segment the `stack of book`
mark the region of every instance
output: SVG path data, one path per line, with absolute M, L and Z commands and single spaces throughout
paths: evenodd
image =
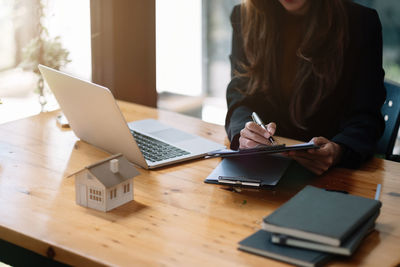
M 262 229 L 241 241 L 238 249 L 301 266 L 319 266 L 336 254 L 349 256 L 353 254 L 365 236 L 374 229 L 375 222 L 380 213 L 381 202 L 377 200 L 336 192 L 329 191 L 311 186 L 306 187 L 270 215 L 263 218 Z

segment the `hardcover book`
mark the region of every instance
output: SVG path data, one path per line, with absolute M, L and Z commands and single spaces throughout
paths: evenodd
M 319 266 L 331 258 L 331 254 L 310 250 L 273 244 L 271 241 L 271 233 L 263 230 L 259 230 L 253 234 L 243 240 L 239 242 L 239 249 L 244 251 L 263 256 L 300 266 Z
M 314 242 L 293 237 L 285 235 L 272 233 L 271 240 L 274 244 L 278 244 L 308 249 L 330 253 L 348 256 L 352 255 L 358 247 L 364 238 L 366 236 L 374 230 L 375 221 L 379 215 L 379 212 L 370 218 L 362 225 L 348 238 L 344 241 L 342 245 L 338 247 Z
M 381 202 L 377 200 L 336 192 L 329 191 L 311 186 L 306 187 L 272 213 L 263 219 L 262 228 L 267 231 L 286 235 L 302 239 L 334 246 L 341 246 L 342 242 L 352 234 L 357 228 L 368 220 L 372 216 L 377 213 L 381 206 Z

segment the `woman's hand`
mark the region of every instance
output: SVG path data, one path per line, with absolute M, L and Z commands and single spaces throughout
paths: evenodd
M 273 136 L 276 130 L 276 124 L 272 122 L 266 125 L 267 131 L 265 131 L 262 127 L 258 125 L 254 122 L 247 122 L 244 129 L 243 128 L 240 132 L 239 144 L 240 144 L 239 148 L 241 149 L 248 148 L 252 148 L 256 146 L 261 144 L 264 145 L 271 145 L 271 142 L 267 139 L 272 136 Z
M 311 140 L 317 145 L 321 147 L 318 149 L 310 149 L 306 151 L 292 151 L 284 153 L 286 155 L 295 160 L 308 169 L 318 175 L 322 174 L 326 171 L 331 167 L 335 165 L 340 161 L 343 151 L 342 147 L 336 143 L 332 142 L 327 139 L 323 137 L 315 137 Z

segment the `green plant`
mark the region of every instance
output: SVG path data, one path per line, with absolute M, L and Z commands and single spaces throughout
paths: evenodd
M 54 38 L 48 38 L 47 35 L 44 39 L 43 36 L 32 39 L 23 49 L 23 60 L 20 65 L 23 69 L 32 71 L 37 74 L 40 74 L 38 68 L 38 64 L 42 64 L 55 69 L 59 70 L 63 66 L 67 64 L 72 61 L 68 58 L 69 52 L 62 45 L 60 41 L 60 37 L 58 36 Z
M 25 70 L 33 71 L 39 76 L 36 90 L 39 95 L 39 102 L 42 106 L 42 110 L 43 112 L 44 106 L 47 102 L 44 93 L 44 88 L 43 79 L 40 74 L 38 67 L 39 64 L 41 64 L 58 70 L 70 62 L 69 55 L 69 51 L 62 46 L 61 39 L 59 36 L 52 38 L 49 37 L 48 31 L 43 23 L 45 16 L 44 12 L 45 6 L 42 0 L 37 0 L 38 11 L 38 35 L 29 42 L 22 50 L 22 61 L 19 65 Z

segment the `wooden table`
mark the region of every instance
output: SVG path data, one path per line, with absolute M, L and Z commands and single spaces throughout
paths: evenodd
M 284 178 L 274 190 L 232 192 L 217 186 L 203 183 L 204 178 L 216 167 L 221 159 L 210 159 L 196 160 L 151 171 L 140 169 L 141 175 L 134 179 L 134 200 L 108 213 L 87 209 L 75 204 L 74 179 L 70 174 L 89 164 L 105 158 L 108 154 L 78 140 L 71 130 L 60 129 L 55 122 L 56 111 L 5 124 L 0 125 L 0 238 L 45 256 L 49 256 L 61 262 L 74 265 L 167 265 L 256 266 L 267 265 L 280 266 L 285 264 L 239 251 L 236 246 L 238 242 L 260 228 L 261 218 L 273 211 L 307 184 L 328 188 L 346 190 L 353 194 L 373 198 L 377 184 L 382 183 L 381 201 L 383 205 L 375 231 L 368 236 L 352 258 L 339 258 L 331 262 L 332 265 L 394 266 L 400 262 L 400 164 L 379 159 L 373 159 L 358 170 L 333 169 L 321 177 L 307 178 L 293 176 Z M 129 103 L 118 102 L 127 121 L 137 120 L 152 117 L 186 131 L 200 135 L 220 143 L 227 142 L 223 127 L 214 125 L 192 118 L 170 112 L 157 110 Z

